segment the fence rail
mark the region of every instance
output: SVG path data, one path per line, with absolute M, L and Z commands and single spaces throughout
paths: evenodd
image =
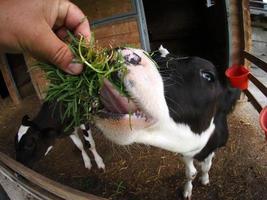
M 246 51 L 243 51 L 243 55 L 244 59 L 246 59 L 257 66 L 258 67 L 267 73 L 267 63 L 253 55 Z M 249 79 L 265 96 L 267 99 L 267 89 L 265 85 L 253 75 L 251 74 L 250 73 Z M 263 108 L 256 98 L 253 95 L 249 90 L 245 90 L 244 92 L 248 98 L 251 103 L 258 112 L 260 112 Z
M 265 71 L 267 74 L 267 63 L 253 55 L 246 51 L 243 51 L 243 54 L 244 58 L 248 60 L 254 64 L 258 67 Z
M 248 98 L 248 99 L 255 109 L 260 113 L 262 109 L 262 107 L 260 103 L 258 101 L 249 90 L 245 90 L 244 92 L 245 94 Z
M 82 192 L 67 186 L 61 184 L 45 177 L 30 169 L 17 162 L 5 154 L 0 151 L 0 178 L 2 173 L 6 175 L 6 179 L 10 180 L 15 179 L 11 185 L 13 187 L 28 188 L 26 191 L 34 196 L 39 197 L 36 199 L 47 200 L 64 200 L 108 200 L 103 198 L 90 194 Z M 20 197 L 13 194 L 17 189 L 12 191 L 10 188 L 8 195 L 14 197 L 11 199 L 25 199 Z M 6 173 L 7 169 L 10 173 Z M 0 179 L 0 184 L 2 180 Z M 30 199 L 32 198 L 25 198 Z
M 250 74 L 249 79 L 255 86 L 257 86 L 258 89 L 266 96 L 267 96 L 267 90 L 266 86 L 257 79 L 254 75 Z
M 252 0 L 248 1 L 251 3 L 260 4 L 267 5 L 267 3 L 262 1 Z

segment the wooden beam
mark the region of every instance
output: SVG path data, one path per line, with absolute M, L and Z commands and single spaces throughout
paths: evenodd
M 253 81 L 253 83 L 267 98 L 267 90 L 266 86 L 257 79 L 254 75 L 250 74 L 249 77 L 249 79 L 252 83 Z
M 251 19 L 249 5 L 249 0 L 242 0 L 243 16 L 243 23 L 244 41 L 244 50 L 248 52 L 250 52 L 252 48 L 252 36 Z M 249 61 L 245 60 L 244 63 L 244 65 L 250 67 L 251 65 L 251 63 Z M 241 58 L 243 53 L 241 49 Z
M 251 93 L 249 90 L 244 90 L 244 92 L 248 98 L 249 102 L 251 102 L 251 103 L 258 112 L 260 113 L 262 109 L 262 106 L 260 104 Z
M 245 58 L 250 61 L 258 67 L 265 71 L 267 74 L 267 63 L 253 55 L 246 51 L 243 51 L 243 54 L 244 58 Z
M 252 0 L 248 1 L 251 3 L 261 4 L 266 5 L 267 5 L 267 3 L 262 1 Z
M 61 184 L 45 177 L 17 162 L 5 154 L 4 154 L 0 152 L 0 161 L 15 172 L 16 173 L 20 175 L 26 179 L 31 183 L 38 186 L 43 189 L 65 200 L 108 200 L 94 195 L 79 191 L 70 187 Z
M 32 84 L 35 90 L 38 97 L 41 101 L 45 99 L 46 93 L 48 86 L 49 82 L 45 77 L 45 73 L 39 68 L 35 67 L 35 68 L 31 66 L 35 66 L 37 62 L 37 60 L 36 60 L 28 54 L 25 54 L 24 52 L 24 59 L 30 76 Z
M 15 82 L 13 78 L 9 64 L 8 64 L 6 56 L 4 54 L 0 54 L 0 68 L 6 85 L 10 96 L 14 104 L 20 104 L 21 100 L 21 98 Z

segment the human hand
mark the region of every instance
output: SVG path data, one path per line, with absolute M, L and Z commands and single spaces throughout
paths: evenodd
M 90 38 L 90 29 L 88 21 L 85 16 L 79 8 L 67 0 L 1 0 L 0 5 L 0 52 L 13 53 L 28 53 L 38 59 L 49 61 L 68 73 L 73 74 L 79 74 L 82 70 L 82 64 L 73 62 L 73 56 L 67 45 L 61 40 L 67 35 L 66 30 L 68 29 L 74 32 L 75 35 L 82 34 L 89 42 Z

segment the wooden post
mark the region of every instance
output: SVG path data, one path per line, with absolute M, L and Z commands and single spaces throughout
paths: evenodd
M 46 91 L 49 83 L 45 76 L 44 72 L 40 69 L 38 68 L 34 68 L 33 70 L 32 66 L 36 66 L 34 65 L 38 62 L 35 59 L 28 54 L 24 54 L 24 58 L 30 75 L 31 81 L 33 85 L 35 90 L 38 97 L 40 101 L 44 100 L 44 99 L 46 95 Z
M 15 82 L 13 78 L 9 64 L 8 64 L 6 56 L 4 54 L 0 54 L 0 68 L 6 85 L 10 96 L 14 104 L 20 104 L 21 100 L 21 98 Z
M 243 43 L 244 41 L 243 49 L 241 49 L 241 55 L 243 55 L 242 60 L 243 58 L 243 64 L 248 67 L 250 67 L 251 64 L 249 60 L 245 60 L 244 56 L 243 51 L 250 52 L 252 48 L 252 33 L 251 22 L 250 15 L 249 4 L 249 0 L 243 0 L 242 2 L 241 0 L 242 17 L 241 21 L 242 19 L 243 37 Z

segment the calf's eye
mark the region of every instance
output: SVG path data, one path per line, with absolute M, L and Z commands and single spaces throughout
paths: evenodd
M 209 82 L 214 82 L 215 81 L 215 77 L 213 73 L 208 71 L 201 71 L 200 74 L 202 78 Z

